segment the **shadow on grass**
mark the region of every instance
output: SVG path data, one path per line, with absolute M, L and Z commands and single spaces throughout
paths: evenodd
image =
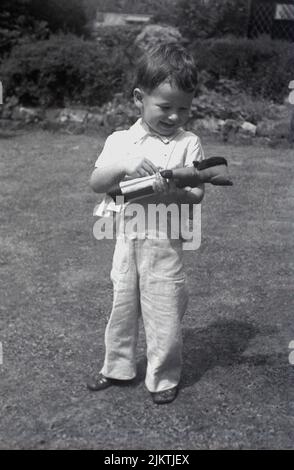
M 207 371 L 217 366 L 225 367 L 229 367 L 233 365 L 245 363 L 252 366 L 266 365 L 269 361 L 269 356 L 261 354 L 250 357 L 241 356 L 247 348 L 250 340 L 256 336 L 266 334 L 251 324 L 244 322 L 243 321 L 219 321 L 212 323 L 203 329 L 184 329 L 183 333 L 184 339 L 184 361 L 182 379 L 182 388 L 189 387 L 199 380 Z

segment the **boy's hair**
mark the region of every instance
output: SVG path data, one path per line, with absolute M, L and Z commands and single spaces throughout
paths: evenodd
M 148 50 L 139 60 L 137 64 L 136 87 L 141 87 L 149 93 L 166 80 L 185 92 L 195 92 L 197 85 L 197 68 L 192 56 L 188 53 L 186 49 L 180 45 L 176 44 L 163 44 Z

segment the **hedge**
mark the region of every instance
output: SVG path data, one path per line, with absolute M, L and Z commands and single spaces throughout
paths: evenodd
M 124 75 L 128 62 L 124 55 L 119 48 L 111 49 L 104 44 L 85 40 L 73 35 L 53 35 L 47 40 L 37 41 L 19 45 L 13 49 L 8 59 L 4 60 L 0 68 L 0 75 L 5 92 L 5 96 L 17 96 L 20 102 L 25 105 L 62 106 L 72 103 L 92 105 L 100 105 L 111 99 L 113 93 L 120 91 L 124 83 Z
M 70 104 L 95 105 L 99 106 L 111 100 L 115 92 L 124 92 L 127 97 L 132 84 L 133 74 L 133 60 L 136 54 L 135 39 L 137 32 L 134 28 L 131 32 L 122 28 L 100 30 L 97 40 L 86 40 L 73 35 L 53 35 L 49 39 L 21 44 L 13 48 L 9 57 L 4 60 L 0 66 L 0 79 L 3 83 L 6 97 L 15 95 L 23 105 L 66 106 Z M 220 39 L 194 41 L 189 46 L 199 65 L 199 70 L 206 71 L 214 78 L 213 83 L 222 78 L 239 81 L 242 90 L 252 95 L 281 102 L 287 94 L 289 81 L 294 79 L 294 49 L 292 43 L 271 40 L 267 38 L 252 40 L 227 37 Z
M 245 91 L 252 95 L 270 99 L 277 101 L 281 101 L 285 98 L 290 80 L 294 78 L 294 50 L 293 43 L 282 41 L 274 41 L 267 37 L 263 37 L 253 40 L 230 37 L 210 40 L 197 40 L 190 45 L 190 49 L 194 55 L 199 66 L 199 70 L 204 70 L 214 75 L 216 79 L 223 77 L 239 81 Z

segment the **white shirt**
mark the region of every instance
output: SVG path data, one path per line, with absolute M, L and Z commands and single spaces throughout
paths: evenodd
M 150 133 L 140 118 L 136 123 L 127 130 L 119 131 L 115 132 L 108 137 L 106 141 L 102 152 L 99 156 L 95 164 L 96 168 L 112 165 L 124 158 L 131 156 L 145 157 L 152 161 L 155 165 L 164 169 L 172 169 L 178 167 L 191 166 L 194 161 L 198 161 L 203 159 L 204 155 L 200 140 L 194 133 L 179 129 L 173 136 L 169 137 L 162 136 Z
M 138 159 L 144 157 L 148 158 L 153 164 L 164 169 L 172 169 L 180 167 L 192 166 L 194 161 L 199 161 L 204 159 L 204 153 L 198 136 L 191 132 L 186 131 L 181 128 L 173 135 L 169 137 L 163 136 L 150 132 L 147 127 L 140 118 L 136 123 L 127 130 L 117 131 L 112 134 L 107 138 L 102 152 L 99 156 L 95 164 L 95 168 L 104 168 L 109 165 L 113 166 L 118 162 L 125 158 L 138 156 Z M 110 197 L 106 196 L 100 205 L 95 208 L 94 215 L 103 216 L 107 216 L 110 210 L 121 211 L 121 207 L 117 208 Z M 146 212 L 149 204 L 156 204 L 156 195 L 152 195 L 135 201 L 136 204 L 141 204 Z M 145 231 L 144 236 L 150 236 L 154 231 L 145 226 Z M 166 228 L 156 226 L 156 232 L 166 231 Z M 125 212 L 127 206 L 132 203 L 128 203 L 123 206 Z M 139 234 L 137 230 L 132 236 L 132 238 Z M 170 226 L 170 219 L 167 225 Z M 126 219 L 131 218 L 127 216 Z

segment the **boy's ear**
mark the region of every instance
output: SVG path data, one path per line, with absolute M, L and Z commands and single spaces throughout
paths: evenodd
M 136 106 L 140 109 L 141 109 L 143 104 L 143 100 L 144 92 L 139 88 L 135 88 L 133 92 L 134 102 Z

